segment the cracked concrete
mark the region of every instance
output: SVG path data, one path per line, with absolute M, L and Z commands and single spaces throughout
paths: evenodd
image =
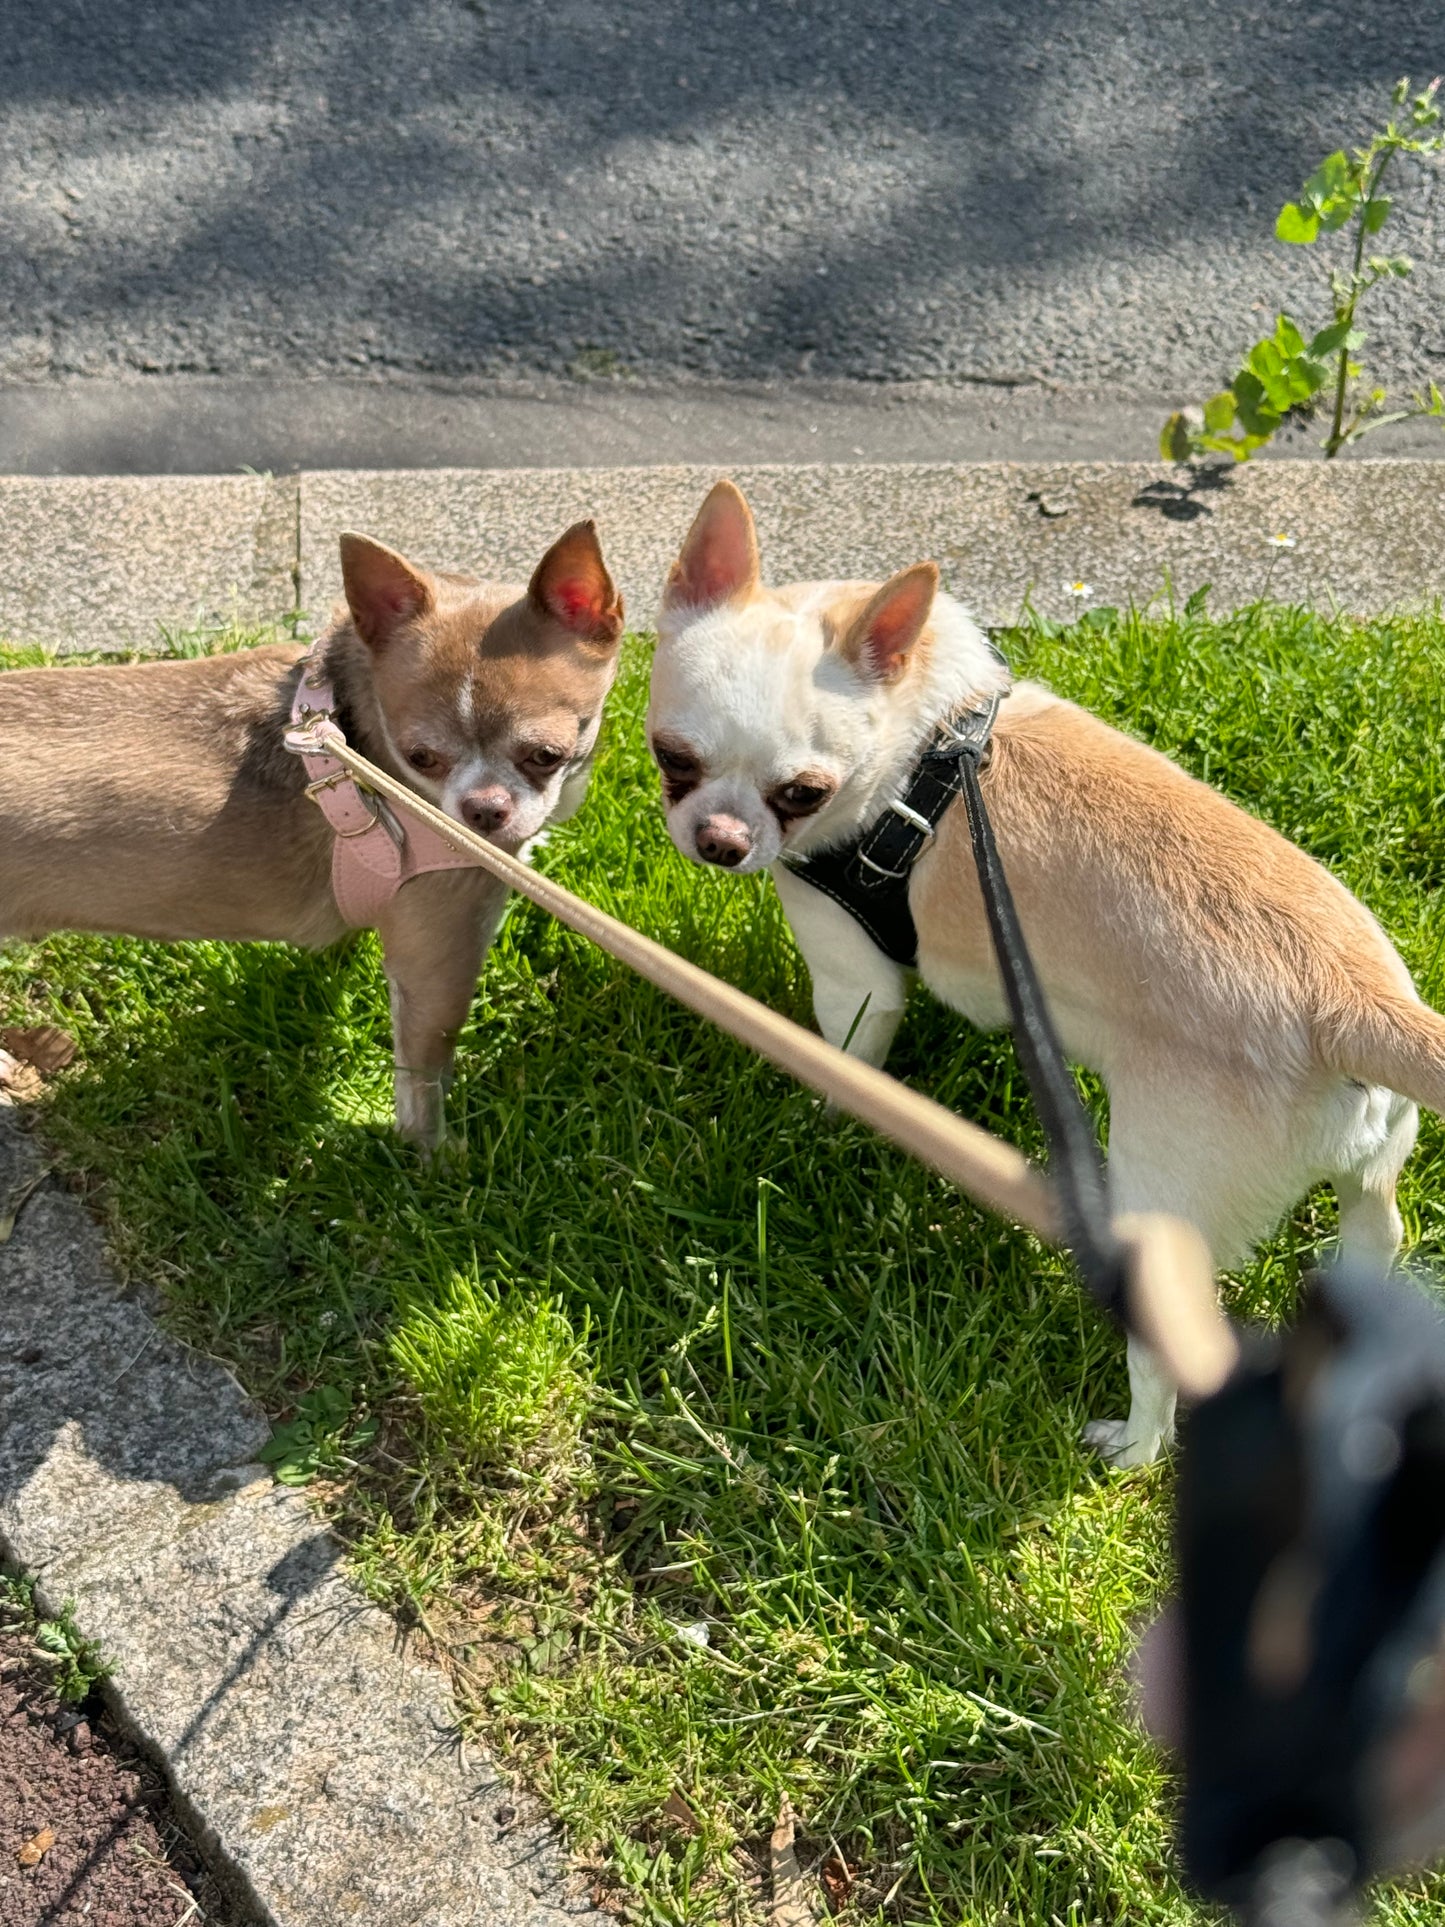
M 107 1691 L 123 1723 L 164 1764 L 184 1816 L 223 1882 L 270 1927 L 561 1927 L 605 1920 L 588 1901 L 552 1829 L 535 1816 L 498 1827 L 497 1810 L 519 1802 L 486 1758 L 460 1744 L 445 1678 L 403 1650 L 393 1624 L 359 1595 L 343 1573 L 340 1546 L 299 1495 L 277 1486 L 254 1458 L 269 1428 L 226 1371 L 168 1338 L 141 1305 L 119 1293 L 95 1228 L 76 1199 L 44 1183 L 26 1201 L 11 1239 L 0 1248 L 0 1550 L 36 1577 L 49 1609 L 70 1598 L 82 1631 L 98 1640 L 117 1668 Z M 14 1109 L 0 1108 L 0 1202 L 18 1196 L 41 1162 Z

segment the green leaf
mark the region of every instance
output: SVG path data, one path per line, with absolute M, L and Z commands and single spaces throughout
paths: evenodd
M 1231 390 L 1224 390 L 1208 399 L 1203 408 L 1203 418 L 1205 430 L 1212 435 L 1224 434 L 1233 424 L 1236 416 L 1236 400 Z
M 1343 349 L 1349 351 L 1362 346 L 1366 338 L 1365 332 L 1355 328 L 1349 320 L 1341 320 L 1320 330 L 1308 344 L 1308 352 L 1311 357 L 1326 357 Z
M 1298 245 L 1309 245 L 1317 239 L 1320 229 L 1318 214 L 1295 203 L 1288 203 L 1281 210 L 1277 218 L 1275 232 L 1277 238 L 1285 242 Z
M 1331 198 L 1320 209 L 1320 228 L 1323 233 L 1333 233 L 1344 227 L 1352 217 L 1359 199 L 1359 190 L 1353 193 Z
M 1343 150 L 1337 150 L 1324 159 L 1305 183 L 1301 199 L 1319 205 L 1349 191 L 1354 179 L 1351 163 Z
M 1089 610 L 1080 617 L 1078 626 L 1094 630 L 1107 629 L 1118 621 L 1120 612 L 1117 606 L 1103 605 Z
M 1305 355 L 1298 355 L 1290 362 L 1287 374 L 1292 404 L 1303 402 L 1319 392 L 1329 378 L 1329 372 L 1324 364 Z
M 1248 437 L 1257 437 L 1259 442 L 1267 440 L 1279 424 L 1283 414 L 1269 403 L 1264 386 L 1255 374 L 1246 369 L 1237 376 L 1232 386 L 1238 407 L 1238 418 Z
M 1294 404 L 1286 359 L 1275 341 L 1267 339 L 1258 342 L 1250 352 L 1248 359 L 1248 368 L 1257 379 L 1270 406 L 1281 416 Z
M 1284 368 L 1284 357 L 1275 341 L 1266 338 L 1255 344 L 1248 357 L 1248 366 L 1261 381 L 1266 382 L 1280 375 Z
M 1161 457 L 1166 461 L 1183 462 L 1188 460 L 1192 451 L 1191 438 L 1188 426 L 1182 411 L 1175 411 L 1166 421 L 1161 431 L 1159 445 Z
M 1184 606 L 1184 613 L 1187 619 L 1204 613 L 1208 596 L 1213 586 L 1206 582 L 1195 590 L 1188 598 Z
M 1393 203 L 1388 197 L 1376 196 L 1364 204 L 1362 215 L 1364 229 L 1367 234 L 1377 233 L 1384 224 Z
M 350 1405 L 345 1393 L 338 1386 L 327 1384 L 309 1390 L 300 1398 L 294 1418 L 275 1427 L 272 1438 L 257 1452 L 260 1461 L 271 1466 L 278 1482 L 291 1487 L 307 1484 L 326 1465 L 335 1463 L 339 1444 L 338 1435 L 349 1417 Z
M 1275 330 L 1275 341 L 1283 354 L 1288 357 L 1298 356 L 1305 351 L 1305 342 L 1298 329 L 1288 316 L 1282 313 L 1277 318 Z

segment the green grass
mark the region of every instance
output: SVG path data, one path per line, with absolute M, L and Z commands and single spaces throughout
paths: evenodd
M 0 1012 L 62 1021 L 80 1036 L 84 1060 L 52 1089 L 45 1128 L 93 1188 L 123 1268 L 163 1285 L 173 1325 L 236 1368 L 282 1422 L 274 1455 L 283 1476 L 317 1479 L 369 1587 L 444 1648 L 478 1727 L 545 1792 L 645 1921 L 697 1924 L 753 1919 L 759 1850 L 785 1795 L 800 1814 L 808 1855 L 839 1848 L 860 1870 L 851 1922 L 1178 1923 L 1197 1918 L 1170 1871 L 1168 1771 L 1132 1723 L 1121 1669 L 1135 1628 L 1167 1584 L 1168 1466 L 1120 1477 L 1099 1471 L 1075 1442 L 1085 1417 L 1124 1409 L 1122 1354 L 1058 1257 L 996 1222 L 527 906 L 515 907 L 488 965 L 450 1103 L 460 1148 L 428 1171 L 391 1137 L 387 1009 L 373 939 L 330 953 L 64 939 L 0 956 Z M 1445 1004 L 1445 626 L 1407 617 L 1368 624 L 1264 608 L 1225 623 L 1181 614 L 1032 627 L 1004 639 L 1014 662 L 1176 755 L 1327 861 L 1379 913 L 1430 997 Z M 805 1021 L 808 987 L 769 886 L 689 868 L 668 845 L 641 740 L 646 650 L 632 645 L 588 808 L 549 845 L 545 867 L 585 896 Z M 1038 1135 L 1008 1040 L 978 1035 L 919 995 L 890 1067 L 1034 1152 Z M 1324 1197 L 1308 1204 L 1231 1292 L 1242 1312 L 1282 1314 L 1333 1210 Z M 1424 1261 L 1445 1261 L 1445 1135 L 1427 1120 L 1401 1202 Z M 1420 1881 L 1388 1898 L 1394 1927 L 1437 1916 L 1445 1888 Z M 697 1818 L 695 1835 L 663 1813 L 676 1792 Z

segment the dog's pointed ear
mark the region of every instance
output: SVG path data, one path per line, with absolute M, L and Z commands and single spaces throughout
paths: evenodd
M 888 682 L 901 674 L 928 620 L 939 583 L 939 570 L 931 561 L 899 572 L 882 585 L 847 629 L 838 645 L 839 653 L 866 676 Z
M 405 624 L 430 612 L 435 602 L 429 581 L 398 553 L 362 535 L 344 532 L 340 537 L 340 554 L 345 596 L 357 630 L 363 641 L 373 649 L 384 647 Z
M 667 579 L 663 600 L 667 605 L 705 610 L 746 594 L 757 585 L 760 573 L 759 553 L 752 513 L 740 490 L 731 481 L 722 480 L 715 484 L 698 512 Z
M 535 609 L 557 622 L 578 639 L 610 649 L 621 640 L 625 607 L 605 565 L 594 521 L 586 520 L 573 525 L 549 548 L 534 573 L 527 593 Z

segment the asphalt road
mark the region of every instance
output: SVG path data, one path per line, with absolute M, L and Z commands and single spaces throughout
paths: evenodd
M 89 381 L 491 381 L 575 375 L 688 381 L 1032 384 L 1114 400 L 1201 393 L 1281 299 L 1308 321 L 1320 312 L 1311 254 L 1273 242 L 1273 214 L 1326 149 L 1363 132 L 1402 71 L 1422 79 L 1445 65 L 1445 10 L 1413 0 L 1268 6 L 1207 0 L 903 0 L 551 0 L 0 0 L 0 390 Z M 1423 262 L 1413 284 L 1381 292 L 1369 351 L 1396 382 L 1445 371 L 1445 195 L 1438 176 L 1402 173 L 1397 242 Z

